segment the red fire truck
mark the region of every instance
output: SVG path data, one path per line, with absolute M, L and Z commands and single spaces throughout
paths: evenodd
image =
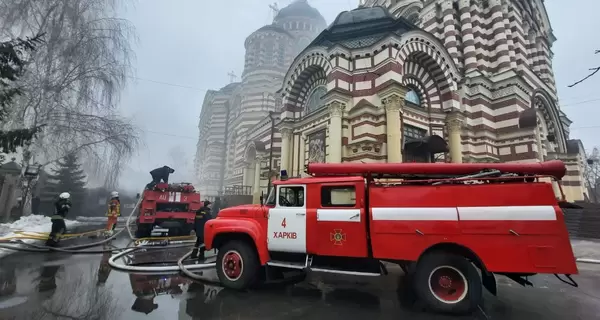
M 195 212 L 201 208 L 200 195 L 190 183 L 176 183 L 172 184 L 160 183 L 150 189 L 144 190 L 139 208 L 137 223 L 136 238 L 143 238 L 153 236 L 153 230 L 158 230 L 161 236 L 167 233 L 172 236 L 181 235 L 189 235 L 193 228 Z
M 217 270 L 220 280 L 225 287 L 242 290 L 252 284 L 261 268 L 275 267 L 364 276 L 378 276 L 387 272 L 384 262 L 398 263 L 411 278 L 415 294 L 434 311 L 462 313 L 474 310 L 482 300 L 482 285 L 495 295 L 496 289 L 494 274 L 504 275 L 523 285 L 529 284 L 527 276 L 540 273 L 565 274 L 569 278 L 578 272 L 560 204 L 555 195 L 550 179 L 560 180 L 566 173 L 566 167 L 560 160 L 545 163 L 477 164 L 417 163 L 352 163 L 330 164 L 310 163 L 306 169 L 310 177 L 285 179 L 276 182 L 264 205 L 246 205 L 221 210 L 218 217 L 205 224 L 205 242 L 207 249 L 218 248 Z

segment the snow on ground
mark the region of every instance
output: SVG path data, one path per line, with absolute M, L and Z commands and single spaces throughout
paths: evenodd
M 20 219 L 12 223 L 8 223 L 0 224 L 0 238 L 15 236 L 15 231 L 38 232 L 50 232 L 51 228 L 51 222 L 50 217 L 39 215 L 22 216 Z M 17 252 L 17 251 L 0 248 L 0 258 L 9 254 Z M 69 220 L 65 220 L 67 228 L 74 226 L 83 224 L 82 222 Z M 27 239 L 23 239 L 24 242 L 31 243 L 39 242 L 39 240 Z

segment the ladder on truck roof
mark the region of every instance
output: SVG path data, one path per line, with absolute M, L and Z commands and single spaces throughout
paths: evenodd
M 535 176 L 549 176 L 559 180 L 566 174 L 566 165 L 559 159 L 540 163 L 466 163 L 462 164 L 454 163 L 335 163 L 312 163 L 308 164 L 306 173 L 314 177 L 353 176 L 363 176 L 368 178 L 429 179 L 460 178 L 468 178 L 472 174 L 474 179 L 479 176 L 502 175 L 510 174 L 516 176 L 530 177 Z

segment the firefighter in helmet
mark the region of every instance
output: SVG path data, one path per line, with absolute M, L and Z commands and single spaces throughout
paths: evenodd
M 203 246 L 199 247 L 204 244 L 204 226 L 208 220 L 212 219 L 211 212 L 211 208 L 212 202 L 205 200 L 202 207 L 196 212 L 195 222 L 194 226 L 196 237 L 196 242 L 191 257 L 192 259 L 196 259 L 203 260 L 205 257 L 205 250 Z M 200 252 L 198 255 L 198 250 Z
M 51 230 L 49 237 L 46 242 L 46 246 L 55 246 L 59 243 L 60 238 L 66 231 L 66 225 L 64 220 L 69 211 L 72 206 L 70 193 L 66 192 L 62 192 L 59 196 L 58 200 L 54 203 L 55 209 L 55 214 L 51 218 L 52 225 Z
M 110 195 L 110 199 L 108 204 L 107 217 L 108 217 L 106 230 L 108 234 L 112 234 L 116 227 L 117 222 L 120 215 L 120 202 L 119 195 L 117 191 L 113 191 Z

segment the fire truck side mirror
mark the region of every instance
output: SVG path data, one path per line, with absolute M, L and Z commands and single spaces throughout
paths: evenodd
M 259 198 L 260 204 L 262 207 L 264 203 L 264 191 L 261 191 L 261 194 Z
M 136 195 L 136 199 L 139 199 L 140 197 L 140 193 L 137 193 Z

